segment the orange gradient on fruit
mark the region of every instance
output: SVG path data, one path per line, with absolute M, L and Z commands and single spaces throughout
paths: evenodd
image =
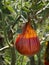
M 35 53 L 39 52 L 40 48 L 40 42 L 34 29 L 33 30 L 29 22 L 27 22 L 23 29 L 22 33 L 18 35 L 18 37 L 16 39 L 15 45 L 18 52 L 22 54 L 23 55 L 31 56 L 32 55 L 37 54 Z

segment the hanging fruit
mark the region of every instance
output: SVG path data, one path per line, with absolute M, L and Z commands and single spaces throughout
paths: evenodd
M 22 33 L 18 35 L 18 37 L 16 39 L 15 45 L 18 52 L 22 54 L 22 55 L 31 56 L 37 53 L 38 51 L 39 53 L 40 47 L 40 43 L 39 38 L 38 38 L 36 33 L 34 29 L 32 29 L 30 22 L 27 22 L 24 27 Z
M 44 59 L 44 63 L 45 65 L 49 65 L 49 41 L 47 41 L 46 44 L 46 49 L 45 54 L 44 57 L 45 55 Z

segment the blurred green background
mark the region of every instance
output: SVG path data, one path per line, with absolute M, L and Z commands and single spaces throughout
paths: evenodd
M 0 65 L 44 65 L 44 56 L 46 48 L 46 41 L 49 41 L 49 0 L 0 0 Z M 40 40 L 40 46 L 41 44 L 40 52 L 37 54 L 31 57 L 24 56 L 19 53 L 18 52 L 15 48 L 14 46 L 15 40 L 16 39 L 18 34 L 21 33 L 22 29 L 24 25 L 28 20 L 28 14 L 30 16 L 32 28 L 33 27 L 36 31 Z

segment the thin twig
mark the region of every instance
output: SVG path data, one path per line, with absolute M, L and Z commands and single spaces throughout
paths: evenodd
M 18 17 L 12 26 L 12 28 L 16 25 L 17 21 L 22 17 L 20 16 L 18 16 Z
M 40 13 L 46 9 L 49 5 L 49 2 L 45 7 L 37 12 L 36 15 Z
M 2 48 L 1 47 L 0 52 L 9 48 L 9 46 L 6 46 Z

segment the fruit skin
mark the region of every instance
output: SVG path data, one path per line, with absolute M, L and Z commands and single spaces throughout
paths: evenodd
M 16 42 L 17 44 L 16 43 L 16 48 L 19 52 L 20 53 L 24 55 L 27 55 L 28 56 L 36 54 L 39 50 L 40 49 L 39 42 L 38 38 L 37 37 L 35 38 L 23 39 L 24 38 L 19 39 L 19 37 Z
M 37 53 L 38 51 L 39 53 L 40 47 L 40 42 L 34 29 L 33 30 L 30 24 L 31 23 L 26 23 L 26 25 L 25 25 L 23 30 L 21 34 L 19 34 L 17 40 L 16 38 L 15 46 L 18 52 L 22 54 L 22 55 L 31 56 Z
M 44 64 L 47 65 L 49 65 L 49 62 L 45 60 Z

